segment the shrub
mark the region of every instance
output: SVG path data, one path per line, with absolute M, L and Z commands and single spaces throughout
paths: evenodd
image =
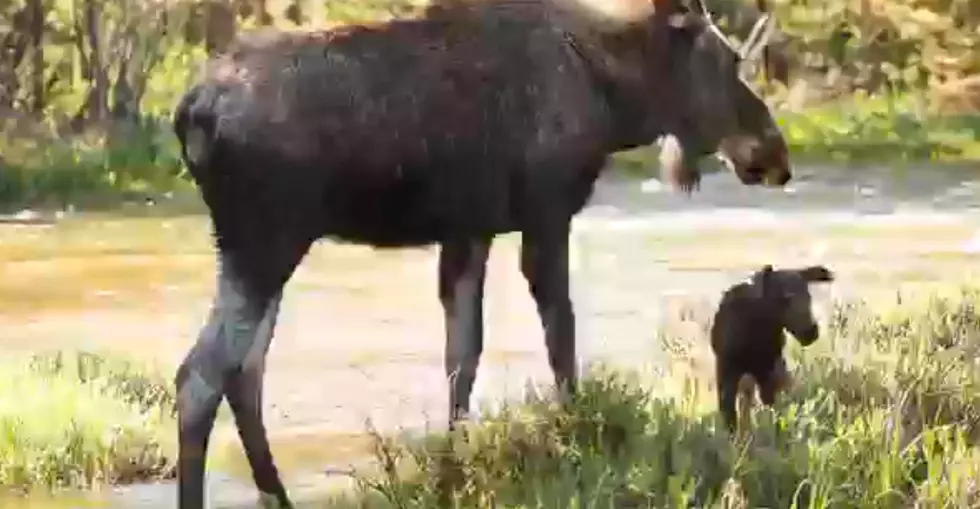
M 130 361 L 89 353 L 56 353 L 37 355 L 27 360 L 7 359 L 0 370 L 0 487 L 24 490 L 65 487 L 80 488 L 106 483 L 121 483 L 169 476 L 172 472 L 172 459 L 168 441 L 173 433 L 173 393 L 166 378 Z

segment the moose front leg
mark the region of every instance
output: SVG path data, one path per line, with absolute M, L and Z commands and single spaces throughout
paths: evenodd
M 225 249 L 219 254 L 220 270 L 218 277 L 217 292 L 210 316 L 197 341 L 179 367 L 176 376 L 178 427 L 178 509 L 203 509 L 205 505 L 204 485 L 206 457 L 217 410 L 223 396 L 227 396 L 234 412 L 237 427 L 264 505 L 274 501 L 283 509 L 292 508 L 273 462 L 260 412 L 263 366 L 272 338 L 284 286 L 309 247 L 309 243 L 270 236 L 264 239 L 264 249 L 251 251 L 255 259 L 233 259 L 239 252 L 229 253 Z
M 529 286 L 529 290 L 535 302 L 544 333 L 550 365 L 560 394 L 567 399 L 575 394 L 577 382 L 575 316 L 570 296 L 569 253 L 569 239 L 570 223 L 566 221 L 536 228 L 523 234 L 521 250 L 521 270 Z
M 264 350 L 251 357 L 241 368 L 230 375 L 226 383 L 226 396 L 233 413 L 240 438 L 253 474 L 253 479 L 259 491 L 262 509 L 292 509 L 293 505 L 289 499 L 274 462 L 263 420 L 263 389 L 267 350 L 270 345 L 281 302 L 281 293 L 272 300 L 257 335 L 257 344 Z

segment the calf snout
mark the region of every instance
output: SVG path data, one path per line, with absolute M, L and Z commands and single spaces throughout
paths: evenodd
M 791 180 L 792 176 L 790 172 L 786 172 L 781 174 L 775 178 L 775 184 L 780 187 L 784 186 Z
M 794 333 L 794 334 L 801 345 L 805 347 L 814 343 L 819 337 L 819 327 L 815 322 L 801 329 L 798 333 Z

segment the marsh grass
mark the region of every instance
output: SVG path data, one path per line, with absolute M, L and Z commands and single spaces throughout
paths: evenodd
M 359 488 L 355 494 L 331 500 L 325 507 L 608 508 L 670 507 L 901 508 L 977 507 L 980 503 L 980 320 L 980 289 L 967 288 L 910 299 L 901 295 L 897 303 L 854 302 L 838 304 L 828 318 L 823 339 L 805 351 L 792 342 L 788 352 L 797 382 L 775 409 L 754 409 L 751 429 L 730 440 L 716 416 L 710 369 L 691 370 L 685 363 L 704 351 L 704 338 L 665 337 L 673 363 L 667 371 L 647 380 L 638 372 L 626 373 L 599 366 L 584 379 L 578 400 L 564 407 L 537 393 L 453 434 L 430 434 L 420 440 L 375 436 L 376 473 L 353 472 Z
M 112 484 L 166 477 L 172 474 L 172 448 L 174 396 L 169 379 L 161 371 L 125 359 L 84 352 L 51 352 L 24 358 L 9 357 L 0 368 L 0 489 L 27 491 L 43 488 L 87 488 L 102 484 Z
M 783 130 L 791 151 L 797 159 L 854 164 L 876 164 L 918 161 L 949 162 L 976 161 L 980 154 L 977 134 L 980 129 L 980 118 L 975 115 L 937 115 L 929 112 L 924 98 L 914 94 L 869 96 L 858 91 L 848 100 L 828 102 L 796 111 L 786 109 L 776 112 L 777 121 Z
M 3 166 L 0 176 L 0 212 L 11 212 L 21 208 L 56 209 L 114 210 L 123 207 L 133 213 L 143 209 L 142 203 L 148 200 L 174 210 L 203 210 L 195 188 L 180 159 L 177 142 L 169 126 L 169 115 L 176 96 L 167 100 L 169 106 L 156 108 L 156 115 L 120 141 L 114 142 L 105 133 L 97 132 L 68 139 L 54 137 L 50 140 L 0 140 Z M 857 93 L 853 97 L 798 109 L 780 109 L 775 112 L 794 159 L 815 162 L 830 162 L 857 166 L 922 162 L 958 164 L 980 160 L 980 115 L 935 115 L 928 112 L 922 98 L 912 95 L 870 97 Z M 656 147 L 641 147 L 612 155 L 610 164 L 613 172 L 647 178 L 659 173 Z M 709 158 L 702 163 L 706 172 L 721 169 Z M 180 90 L 185 84 L 175 82 L 177 88 L 168 91 Z

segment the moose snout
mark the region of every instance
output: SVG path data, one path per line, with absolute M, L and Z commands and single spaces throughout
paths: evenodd
M 771 187 L 780 187 L 784 186 L 791 180 L 792 176 L 789 160 L 788 149 L 781 135 L 777 132 L 770 135 L 766 140 L 762 147 L 758 149 L 761 153 L 756 158 L 760 165 L 766 168 L 765 175 L 765 184 Z
M 763 185 L 767 187 L 781 187 L 786 185 L 792 178 L 788 152 L 785 142 L 779 133 L 775 132 L 758 138 L 748 136 L 734 137 L 727 140 L 723 143 L 721 151 L 730 168 L 744 185 Z

